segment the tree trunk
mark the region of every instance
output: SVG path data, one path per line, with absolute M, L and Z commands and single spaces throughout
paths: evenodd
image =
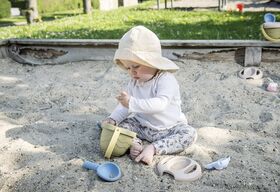
M 90 14 L 92 10 L 91 5 L 91 0 L 83 0 L 83 12 L 86 14 Z
M 26 18 L 28 23 L 30 24 L 34 22 L 39 21 L 39 15 L 38 11 L 37 0 L 28 0 L 27 3 L 27 7 L 28 9 L 26 13 Z

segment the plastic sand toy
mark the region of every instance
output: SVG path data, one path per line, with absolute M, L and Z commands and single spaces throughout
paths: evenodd
M 157 165 L 157 171 L 160 177 L 161 176 L 162 176 L 164 172 L 168 173 L 172 175 L 173 175 L 174 179 L 180 181 L 194 181 L 198 179 L 202 176 L 201 166 L 196 162 L 193 160 L 183 156 L 176 156 L 174 157 L 167 157 L 160 161 Z
M 94 170 L 96 171 L 98 176 L 102 179 L 106 181 L 112 182 L 117 180 L 121 178 L 121 171 L 118 165 L 114 163 L 110 162 L 107 162 L 102 164 L 98 164 L 93 162 L 87 161 L 85 161 L 82 166 L 82 167 L 90 170 Z
M 111 157 L 124 155 L 131 145 L 133 140 L 136 136 L 136 133 L 120 127 L 115 126 L 110 124 L 107 124 L 102 126 L 102 130 L 100 138 L 100 144 L 101 150 L 106 158 L 111 158 Z

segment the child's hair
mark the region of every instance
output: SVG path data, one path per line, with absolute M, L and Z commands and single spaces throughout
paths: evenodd
M 123 36 L 120 40 L 119 45 L 114 57 L 114 62 L 124 69 L 124 67 L 121 60 L 129 60 L 143 65 L 161 70 L 169 71 L 174 72 L 180 68 L 172 61 L 162 56 L 162 53 L 160 41 L 156 34 L 151 31 L 143 26 L 136 26 L 131 29 L 123 35 Z

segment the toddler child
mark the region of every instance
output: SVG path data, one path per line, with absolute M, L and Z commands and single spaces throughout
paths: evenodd
M 137 137 L 134 141 L 130 149 L 130 157 L 137 162 L 142 162 L 146 164 L 151 164 L 153 160 L 154 155 L 172 154 L 181 152 L 195 142 L 197 135 L 196 131 L 193 127 L 189 126 L 185 117 L 181 110 L 181 103 L 180 92 L 178 83 L 173 74 L 179 68 L 176 64 L 170 60 L 162 56 L 160 41 L 156 35 L 151 31 L 143 26 L 136 26 L 129 30 L 120 40 L 119 45 L 114 57 L 114 62 L 128 73 L 131 77 L 126 89 L 124 90 L 116 97 L 119 103 L 109 117 L 102 121 L 102 123 L 108 123 L 122 127 L 137 133 Z M 143 147 L 142 140 L 147 140 L 150 144 Z

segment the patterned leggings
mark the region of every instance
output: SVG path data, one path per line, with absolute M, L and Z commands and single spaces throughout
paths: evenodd
M 138 138 L 152 143 L 154 146 L 156 150 L 156 154 L 161 155 L 178 153 L 183 151 L 188 147 L 194 143 L 197 137 L 197 133 L 195 129 L 187 124 L 188 123 L 182 123 L 177 125 L 170 129 L 161 131 L 153 130 L 145 126 L 142 126 L 138 120 L 136 118 L 132 117 L 133 118 L 128 118 L 122 121 L 118 126 L 122 127 L 137 133 Z

